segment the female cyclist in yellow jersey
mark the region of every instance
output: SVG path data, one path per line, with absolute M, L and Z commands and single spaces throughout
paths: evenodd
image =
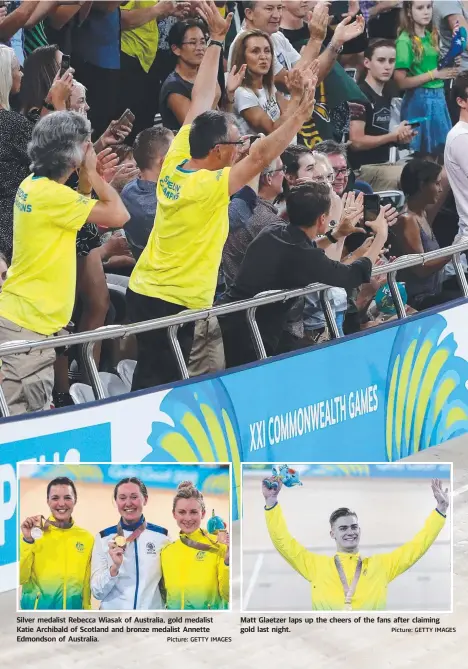
M 25 610 L 46 609 L 71 610 L 91 608 L 90 587 L 90 576 L 91 556 L 94 540 L 91 533 L 75 525 L 72 516 L 77 500 L 77 492 L 74 484 L 68 477 L 60 477 L 51 481 L 47 487 L 47 501 L 51 514 L 46 521 L 41 515 L 26 518 L 21 525 L 22 538 L 20 542 L 20 584 L 22 588 L 20 607 Z
M 173 503 L 173 515 L 180 530 L 179 539 L 164 548 L 161 553 L 162 572 L 166 594 L 166 608 L 173 610 L 208 610 L 228 608 L 229 596 L 229 540 L 227 535 L 224 543 L 216 535 L 210 534 L 200 527 L 206 511 L 203 496 L 190 482 L 184 482 L 179 484 Z

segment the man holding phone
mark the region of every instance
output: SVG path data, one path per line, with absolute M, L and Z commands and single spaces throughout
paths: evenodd
M 360 111 L 356 109 L 351 117 L 349 137 L 350 141 L 349 159 L 353 169 L 359 169 L 359 179 L 370 184 L 374 190 L 397 190 L 403 165 L 389 164 L 390 147 L 396 144 L 407 145 L 418 130 L 405 120 L 394 130 L 390 132 L 391 96 L 386 90 L 386 85 L 391 79 L 395 70 L 396 53 L 395 44 L 391 40 L 379 39 L 372 41 L 364 53 L 364 65 L 367 70 L 367 77 L 359 86 L 370 102 Z

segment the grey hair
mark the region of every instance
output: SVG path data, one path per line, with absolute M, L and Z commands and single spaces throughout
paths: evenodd
M 4 45 L 0 44 L 0 106 L 8 110 L 10 109 L 9 98 L 13 83 L 13 64 L 15 56 L 14 50 Z
M 268 166 L 263 169 L 260 175 L 260 186 L 265 185 L 267 181 L 267 178 L 268 174 L 276 170 L 276 166 L 279 159 L 279 157 L 273 160 Z
M 345 144 L 339 143 L 334 140 L 324 140 L 314 146 L 314 152 L 316 152 L 328 155 L 334 155 L 338 154 L 343 156 L 346 160 L 347 156 L 347 149 Z
M 49 114 L 41 119 L 34 128 L 31 140 L 28 146 L 28 154 L 31 161 L 30 170 L 37 176 L 41 176 L 56 180 L 80 166 L 84 156 L 84 143 L 91 138 L 91 124 L 84 116 L 76 112 L 68 111 L 60 111 Z

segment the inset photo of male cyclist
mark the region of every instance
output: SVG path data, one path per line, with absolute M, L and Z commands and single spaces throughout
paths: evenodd
M 451 525 L 450 514 L 451 464 L 343 464 L 296 464 L 244 464 L 242 480 L 242 610 L 259 612 L 272 611 L 415 611 L 449 612 L 452 606 L 451 565 Z

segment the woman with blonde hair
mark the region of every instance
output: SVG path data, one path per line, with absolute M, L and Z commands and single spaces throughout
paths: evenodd
M 161 553 L 161 562 L 166 598 L 166 608 L 172 610 L 212 610 L 228 608 L 229 596 L 229 539 L 227 533 L 211 534 L 200 528 L 206 513 L 206 508 L 202 493 L 189 480 L 179 484 L 173 503 L 173 515 L 180 530 L 179 538 L 174 542 L 163 549 Z

